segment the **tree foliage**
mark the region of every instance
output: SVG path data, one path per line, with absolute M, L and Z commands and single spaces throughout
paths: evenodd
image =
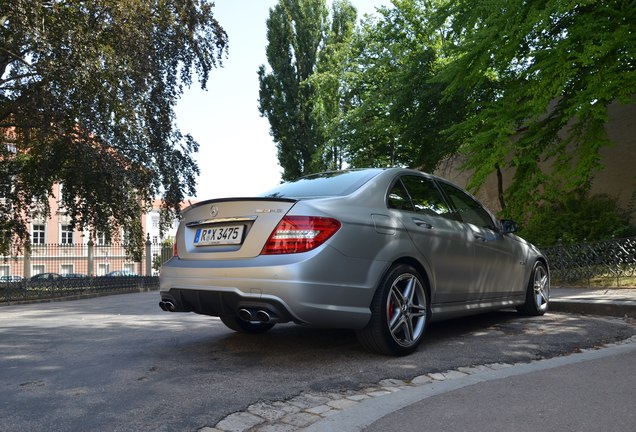
M 259 110 L 269 121 L 271 134 L 277 146 L 279 163 L 283 169 L 282 178 L 286 181 L 311 172 L 312 163 L 316 149 L 320 146 L 319 135 L 312 112 L 313 108 L 312 100 L 315 90 L 310 78 L 315 71 L 320 48 L 324 42 L 328 12 L 324 0 L 281 0 L 271 9 L 267 21 L 267 41 L 266 55 L 271 70 L 266 70 L 265 65 L 260 66 L 258 73 L 260 86 L 259 99 Z
M 4 249 L 16 237 L 23 240 L 28 238 L 27 222 L 35 215 L 48 213 L 48 200 L 55 182 L 63 183 L 63 194 L 59 199 L 75 227 L 114 235 L 123 227 L 132 248 L 141 246 L 142 237 L 140 216 L 156 194 L 164 197 L 164 223 L 177 213 L 185 194 L 194 194 L 198 169 L 192 157 L 199 147 L 191 136 L 182 134 L 175 126 L 173 107 L 196 73 L 201 86 L 205 87 L 210 70 L 219 65 L 227 48 L 227 36 L 213 14 L 213 4 L 203 0 L 112 0 L 78 1 L 0 0 L 0 136 L 3 142 L 0 157 L 0 197 L 0 226 Z
M 437 24 L 449 28 L 449 41 L 454 44 L 452 59 L 435 78 L 445 85 L 446 97 L 463 96 L 470 108 L 468 116 L 449 130 L 462 144 L 462 151 L 468 158 L 467 167 L 475 171 L 470 185 L 477 189 L 497 167 L 510 168 L 515 171 L 513 183 L 508 186 L 506 196 L 510 211 L 515 216 L 528 216 L 542 200 L 559 201 L 570 191 L 587 189 L 594 174 L 600 168 L 599 149 L 609 144 L 605 129 L 608 106 L 612 103 L 635 103 L 636 88 L 636 5 L 633 1 L 613 0 L 583 1 L 541 0 L 461 0 L 448 3 L 438 11 Z
M 467 160 L 465 167 L 473 172 L 469 187 L 476 191 L 492 173 L 497 173 L 501 206 L 509 216 L 525 220 L 533 218 L 540 207 L 557 205 L 570 193 L 585 195 L 596 171 L 600 169 L 599 149 L 610 144 L 605 131 L 608 106 L 613 103 L 635 103 L 636 86 L 636 2 L 622 0 L 580 1 L 542 0 L 394 0 L 392 7 L 381 9 L 376 17 L 367 19 L 356 30 L 348 51 L 343 51 L 344 65 L 331 81 L 340 84 L 339 114 L 329 122 L 330 142 L 336 142 L 347 163 L 353 166 L 401 165 L 432 170 L 447 156 L 459 153 Z M 503 170 L 513 171 L 514 175 L 511 185 L 503 182 Z
M 350 95 L 347 94 L 343 79 L 345 75 L 350 53 L 350 45 L 355 30 L 357 11 L 348 0 L 335 0 L 332 4 L 332 16 L 330 28 L 325 37 L 324 46 L 319 55 L 315 71 L 309 79 L 315 91 L 312 101 L 312 113 L 319 135 L 319 145 L 314 153 L 313 168 L 317 170 L 335 170 L 342 169 L 345 157 L 344 148 L 344 143 L 339 133 L 339 122 L 341 113 L 347 110 L 351 104 Z
M 340 134 L 345 138 L 349 164 L 353 166 L 391 166 L 398 165 L 424 169 L 432 171 L 441 159 L 455 152 L 458 142 L 448 138 L 442 133 L 463 115 L 464 105 L 451 96 L 443 100 L 443 85 L 431 81 L 445 61 L 443 31 L 431 25 L 432 2 L 402 1 L 395 0 L 394 7 L 381 9 L 379 18 L 366 20 L 357 32 L 351 47 L 349 63 L 344 79 L 350 95 L 351 104 L 342 113 L 340 120 Z

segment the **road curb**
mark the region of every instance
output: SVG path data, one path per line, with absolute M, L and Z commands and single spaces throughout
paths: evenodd
M 361 431 L 366 427 L 383 417 L 427 398 L 484 382 L 517 376 L 629 352 L 636 351 L 636 335 L 625 340 L 591 349 L 585 349 L 573 354 L 546 359 L 511 364 L 497 363 L 468 367 L 461 367 L 455 370 L 425 374 L 408 381 L 389 379 L 382 380 L 375 386 L 357 391 L 317 393 L 305 392 L 289 400 L 280 400 L 271 402 L 261 401 L 248 407 L 245 411 L 230 414 L 220 421 L 213 427 L 202 427 L 196 432 L 281 432 L 302 431 L 306 432 Z
M 383 397 L 366 401 L 330 417 L 325 418 L 303 429 L 304 432 L 328 432 L 336 430 L 361 431 L 367 426 L 385 416 L 402 408 L 418 402 L 424 399 L 462 388 L 489 381 L 507 378 L 603 358 L 629 352 L 636 351 L 636 335 L 623 341 L 597 349 L 582 350 L 581 352 L 565 356 L 535 361 L 528 363 L 520 363 L 499 369 L 485 369 L 475 368 L 475 372 L 457 376 L 451 376 L 441 381 L 433 381 L 429 384 L 410 388 L 387 395 Z
M 607 301 L 588 299 L 551 299 L 550 304 L 550 311 L 581 314 L 636 318 L 636 301 L 624 300 Z

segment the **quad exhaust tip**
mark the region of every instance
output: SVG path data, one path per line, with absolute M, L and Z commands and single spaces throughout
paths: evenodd
M 256 312 L 256 316 L 257 320 L 263 323 L 266 323 L 270 321 L 270 314 L 263 310 L 260 310 Z
M 260 309 L 258 310 L 251 310 L 244 308 L 238 309 L 238 315 L 241 320 L 248 322 L 252 322 L 257 321 L 263 323 L 275 322 L 277 320 L 276 316 L 272 316 L 269 312 Z
M 159 307 L 163 310 L 169 312 L 175 312 L 176 310 L 176 306 L 170 301 L 160 301 L 159 303 Z
M 238 313 L 239 317 L 243 320 L 248 322 L 251 321 L 252 321 L 252 313 L 248 310 L 243 308 L 238 311 Z

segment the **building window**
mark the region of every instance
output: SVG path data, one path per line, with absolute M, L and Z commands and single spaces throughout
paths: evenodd
M 32 267 L 32 275 L 36 275 L 40 274 L 45 273 L 45 265 L 43 264 L 34 264 Z
M 96 235 L 96 241 L 97 245 L 102 245 L 100 246 L 106 245 L 106 237 L 105 233 L 101 232 L 98 232 Z
M 97 267 L 97 276 L 102 276 L 106 275 L 109 271 L 109 264 L 105 263 L 99 263 Z
M 32 244 L 45 244 L 45 225 L 43 224 L 33 224 L 32 227 L 31 240 Z
M 159 228 L 159 218 L 155 217 L 153 217 L 152 220 L 152 228 L 157 229 Z
M 60 243 L 63 244 L 72 244 L 73 242 L 73 231 L 71 227 L 71 225 L 61 225 L 60 232 Z
M 158 243 L 158 236 L 153 236 L 152 239 L 152 243 L 153 245 L 157 245 Z
M 60 273 L 63 275 L 67 275 L 73 273 L 74 273 L 74 271 L 73 264 L 62 264 L 60 267 Z

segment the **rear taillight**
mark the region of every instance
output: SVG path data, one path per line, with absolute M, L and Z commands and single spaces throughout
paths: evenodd
M 286 216 L 280 222 L 270 236 L 261 253 L 262 254 L 282 254 L 297 253 L 309 251 L 319 246 L 329 239 L 333 234 L 337 232 L 341 225 L 339 221 L 331 218 L 319 217 L 297 216 Z
M 172 253 L 173 251 L 173 257 L 178 257 L 178 251 L 176 239 L 173 244 Z

